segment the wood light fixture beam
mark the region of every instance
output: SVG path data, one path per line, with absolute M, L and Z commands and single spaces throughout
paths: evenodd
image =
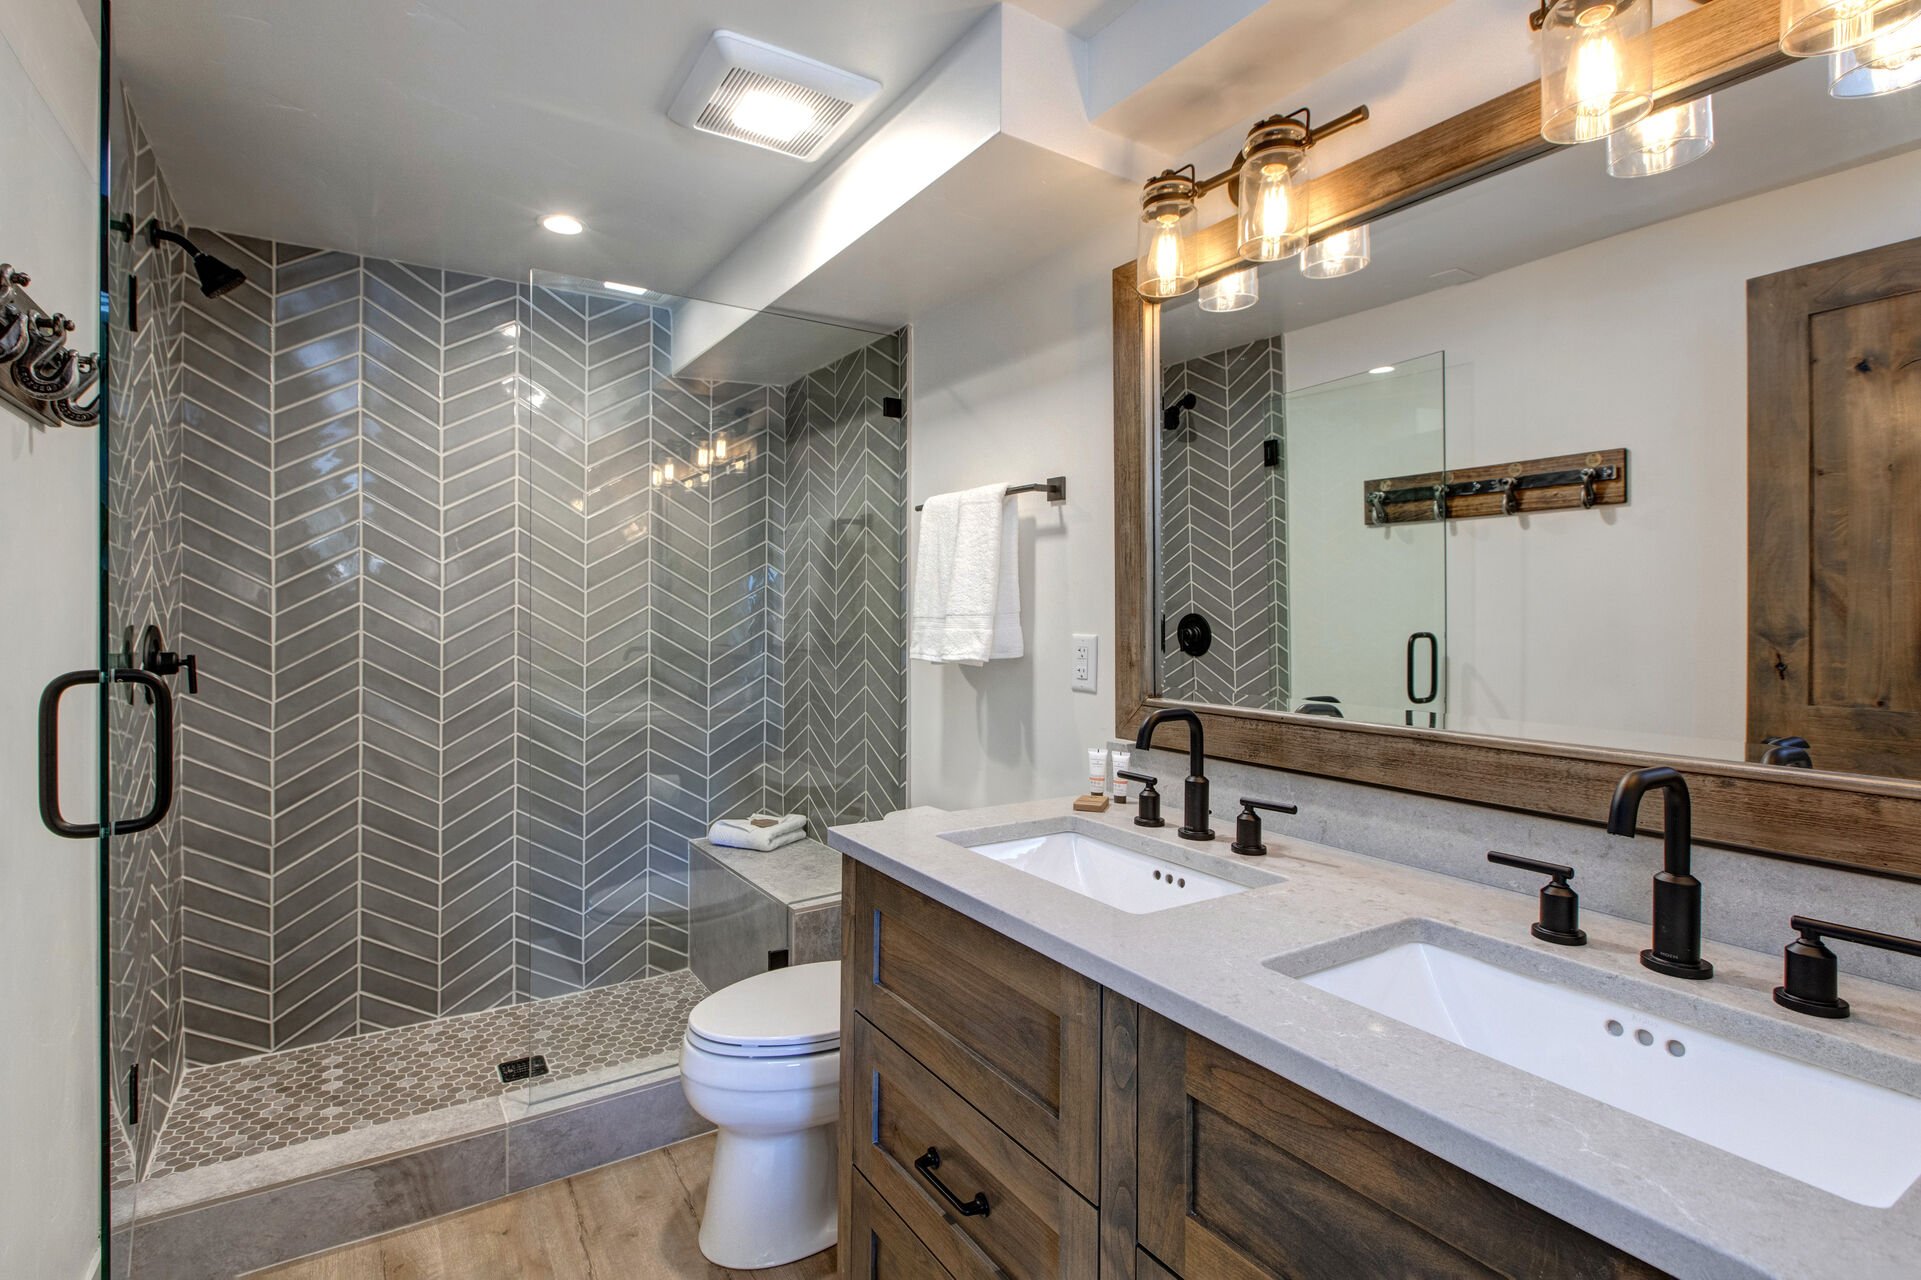
M 1599 823 L 1619 776 L 1630 768 L 1665 762 L 1683 771 L 1692 789 L 1695 836 L 1726 847 L 1921 880 L 1921 783 L 1534 742 L 1209 705 L 1197 706 L 1211 750 L 1219 757 L 1508 809 Z M 1139 297 L 1131 259 L 1112 273 L 1116 513 L 1116 732 L 1130 737 L 1150 710 L 1183 703 L 1151 693 L 1153 618 L 1149 573 L 1154 540 L 1150 443 L 1158 433 L 1159 308 Z M 1540 134 L 1540 85 L 1532 81 L 1315 179 L 1308 186 L 1313 238 L 1370 221 L 1553 150 Z M 1780 67 L 1778 0 L 1715 0 L 1653 29 L 1657 110 Z M 1196 238 L 1196 273 L 1202 280 L 1240 266 L 1234 217 L 1206 227 Z M 1659 811 L 1651 805 L 1643 821 L 1658 831 Z

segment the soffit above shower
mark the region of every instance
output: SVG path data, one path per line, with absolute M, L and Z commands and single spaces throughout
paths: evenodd
M 187 220 L 227 231 L 502 277 L 543 269 L 764 308 L 799 284 L 782 256 L 804 260 L 803 277 L 834 259 L 841 274 L 899 282 L 902 298 L 876 286 L 825 289 L 823 297 L 878 298 L 889 320 L 912 308 L 904 293 L 927 294 L 927 281 L 899 264 L 846 253 L 904 208 L 964 237 L 939 245 L 944 280 L 976 288 L 1112 219 L 1106 183 L 1166 158 L 1095 115 L 1093 85 L 1125 109 L 1127 76 L 1167 77 L 1171 68 L 1139 48 L 1160 29 L 1141 13 L 1167 10 L 1171 0 L 1026 0 L 1017 7 L 969 0 L 737 0 L 722 7 L 690 0 L 578 0 L 538 6 L 511 0 L 247 0 L 115 0 L 113 49 Z M 676 125 L 667 114 L 705 44 L 720 25 L 881 83 L 881 90 L 815 164 Z M 1322 0 L 1190 0 L 1174 6 L 1204 63 L 1243 29 L 1301 44 L 1324 15 Z M 1023 31 L 1027 79 L 1003 102 L 1000 79 L 948 101 L 923 91 L 989 18 Z M 841 187 L 841 227 L 796 252 L 792 214 L 920 94 L 903 152 Z M 1156 99 L 1155 128 L 1206 132 L 1225 107 L 1187 90 Z M 1093 197 L 1037 228 L 1004 199 L 1011 182 L 1038 183 L 1040 205 L 1065 191 Z M 539 231 L 535 219 L 556 209 L 580 216 L 588 232 L 564 240 Z M 954 147 L 986 109 L 990 132 L 1023 145 Z M 1401 16 L 1428 0 L 1353 0 L 1351 7 Z M 951 170 L 970 159 L 965 181 L 940 181 L 922 159 L 936 152 Z M 765 281 L 731 268 L 738 257 L 774 266 Z M 907 232 L 874 243 L 912 242 Z

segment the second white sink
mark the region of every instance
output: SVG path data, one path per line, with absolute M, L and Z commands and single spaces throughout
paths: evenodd
M 1096 838 L 1073 832 L 1059 832 L 963 847 L 1122 911 L 1143 914 L 1242 892 L 1247 885 L 1118 846 Z M 1279 876 L 1263 875 L 1256 883 L 1278 880 Z
M 1308 985 L 1857 1203 L 1878 1208 L 1893 1205 L 1921 1175 L 1921 1099 L 1637 1011 L 1626 1005 L 1516 972 L 1429 942 L 1407 942 L 1300 977 Z

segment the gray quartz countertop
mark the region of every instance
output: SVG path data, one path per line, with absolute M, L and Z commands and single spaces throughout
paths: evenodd
M 762 851 L 723 846 L 705 838 L 691 842 L 709 856 L 779 902 L 792 907 L 840 897 L 842 889 L 840 855 L 820 841 L 805 839 L 772 850 Z
M 1781 958 L 1708 943 L 1715 979 L 1693 983 L 1659 977 L 1638 964 L 1648 925 L 1584 912 L 1589 945 L 1570 949 L 1533 940 L 1534 894 L 1511 892 L 1286 837 L 1284 821 L 1268 824 L 1268 858 L 1246 860 L 1230 853 L 1228 837 L 1200 844 L 1131 825 L 1132 808 L 1078 816 L 1064 799 L 961 812 L 921 808 L 828 832 L 831 846 L 1607 1241 L 1681 1277 L 1916 1277 L 1921 1264 L 1921 1183 L 1887 1209 L 1855 1203 L 1325 993 L 1293 977 L 1403 941 L 1430 941 L 1627 1005 L 1633 1009 L 1921 1097 L 1921 994 L 1842 974 L 1854 1017 L 1830 1023 L 1790 1013 L 1772 1003 Z M 1134 916 L 967 850 L 963 845 L 1073 829 L 1242 883 L 1279 879 L 1237 894 Z

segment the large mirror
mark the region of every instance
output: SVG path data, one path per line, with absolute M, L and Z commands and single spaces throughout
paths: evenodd
M 1150 691 L 1165 699 L 1633 752 L 1921 779 L 1921 238 L 1921 88 L 1870 100 L 1835 100 L 1821 62 L 1797 62 L 1712 95 L 1713 149 L 1688 165 L 1652 177 L 1612 178 L 1605 144 L 1561 149 L 1382 218 L 1367 227 L 1369 264 L 1339 278 L 1306 278 L 1299 258 L 1254 269 L 1256 299 L 1223 283 L 1160 305 L 1148 488 L 1152 504 Z

